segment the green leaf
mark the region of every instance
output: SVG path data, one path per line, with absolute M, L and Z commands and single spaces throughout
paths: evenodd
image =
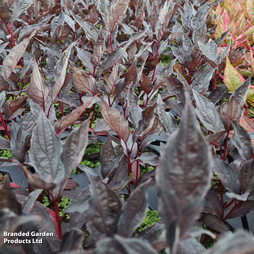
M 231 64 L 227 56 L 226 57 L 226 66 L 224 74 L 224 82 L 227 87 L 229 91 L 233 93 L 245 80 L 242 76 Z

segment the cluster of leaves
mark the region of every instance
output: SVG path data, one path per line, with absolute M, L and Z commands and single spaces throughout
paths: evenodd
M 224 43 L 226 43 L 231 39 L 233 45 L 235 49 L 239 47 L 244 47 L 248 48 L 250 42 L 253 46 L 253 39 L 252 35 L 254 31 L 254 22 L 253 18 L 254 14 L 254 4 L 253 0 L 241 0 L 233 2 L 228 0 L 225 0 L 219 4 L 214 12 L 216 16 L 214 20 L 214 24 L 216 25 L 216 30 L 215 35 L 217 39 L 225 32 L 230 29 L 230 31 L 225 39 Z
M 250 197 L 254 192 L 254 163 L 251 137 L 239 123 L 247 107 L 245 103 L 251 86 L 251 77 L 236 84 L 228 101 L 222 100 L 229 84 L 216 86 L 223 72 L 227 83 L 227 68 L 239 59 L 239 50 L 232 48 L 229 42 L 220 54 L 219 49 L 227 35 L 228 31 L 215 40 L 211 40 L 213 29 L 209 27 L 210 12 L 219 2 L 182 1 L 104 0 L 95 1 L 67 0 L 44 1 L 30 0 L 0 0 L 1 33 L 0 56 L 0 121 L 9 141 L 0 137 L 0 148 L 13 151 L 13 158 L 0 158 L 4 162 L 18 165 L 26 176 L 29 188 L 26 190 L 6 180 L 0 191 L 1 200 L 0 205 L 1 231 L 14 232 L 25 231 L 53 232 L 55 237 L 45 237 L 42 244 L 22 244 L 15 246 L 3 244 L 3 233 L 0 237 L 1 252 L 10 253 L 77 253 L 115 254 L 156 253 L 165 249 L 167 253 L 252 253 L 254 246 L 254 238 L 246 232 L 227 233 L 211 248 L 206 250 L 201 243 L 228 231 L 227 219 L 244 216 L 254 209 L 254 205 Z M 100 152 L 100 172 L 95 171 L 81 164 L 87 145 L 94 135 L 108 135 Z M 146 189 L 156 187 L 159 198 L 159 216 L 163 219 L 142 230 L 137 230 L 146 216 L 148 206 Z M 70 173 L 77 167 L 84 172 L 91 183 L 84 189 L 74 189 L 78 185 L 69 179 Z M 145 149 L 159 138 L 161 131 L 168 137 L 166 144 L 161 143 L 159 155 Z M 73 200 L 65 210 L 70 216 L 68 224 L 64 223 L 59 211 L 62 197 Z M 55 209 L 44 207 L 40 195 L 43 191 L 47 192 Z M 219 195 L 210 190 L 211 180 L 218 181 L 221 187 Z M 96 125 L 92 127 L 97 106 L 103 118 L 97 120 Z M 211 228 L 211 232 L 193 225 L 197 221 Z M 155 167 L 140 178 L 141 167 Z M 119 197 L 125 187 L 128 192 L 127 201 Z M 165 67 L 162 62 L 165 54 L 171 61 Z M 60 139 L 63 132 L 67 133 L 65 141 Z M 195 237 L 208 234 L 199 241 Z M 219 178 L 211 179 L 214 171 Z M 90 235 L 84 239 L 84 233 L 81 228 Z M 209 202 L 203 207 L 204 197 Z M 224 191 L 230 200 L 225 201 Z M 55 118 L 59 109 L 61 117 Z M 82 123 L 75 128 L 69 128 L 78 123 Z M 246 118 L 251 126 L 253 120 Z

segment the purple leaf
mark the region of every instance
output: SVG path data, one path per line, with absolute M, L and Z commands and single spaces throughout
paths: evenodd
M 113 1 L 112 1 L 111 5 L 109 8 L 107 16 L 107 22 L 110 32 L 112 32 L 121 19 L 122 19 L 126 12 L 129 4 L 129 0 L 115 0 Z
M 0 137 L 0 149 L 9 150 L 11 150 L 10 143 L 9 141 L 1 136 Z
M 70 174 L 74 169 L 82 160 L 88 141 L 88 130 L 90 119 L 85 120 L 80 126 L 72 131 L 66 140 L 64 144 L 62 153 L 61 154 L 61 160 L 64 166 L 65 171 L 64 173 L 65 183 Z
M 108 236 L 112 236 L 115 234 L 118 220 L 121 212 L 121 206 L 122 208 L 121 202 L 117 194 L 115 193 L 104 183 L 96 176 L 91 173 L 86 169 L 86 173 L 90 181 L 90 188 L 91 198 L 89 204 L 87 226 L 90 234 L 92 234 L 95 239 L 100 239 L 104 238 Z
M 205 72 L 201 72 L 194 80 L 191 85 L 191 88 L 198 92 L 200 94 L 204 94 L 207 90 L 210 83 L 210 81 L 214 73 L 215 69 L 212 69 L 212 70 Z
M 214 104 L 211 101 L 194 90 L 193 89 L 193 94 L 196 101 L 196 111 L 198 116 L 200 120 L 204 125 L 207 129 L 215 133 L 220 132 L 225 130 L 224 124 L 223 123 L 220 117 L 220 115 Z
M 222 105 L 220 107 L 220 112 L 222 116 L 223 117 L 227 119 L 232 120 L 238 122 L 240 122 L 239 121 L 243 114 L 243 108 L 234 96 L 231 96 L 229 100 L 229 101 L 222 103 Z
M 80 69 L 73 66 L 72 65 L 73 77 L 73 82 L 78 89 L 83 92 L 92 92 L 90 93 L 95 94 L 99 93 L 99 92 L 96 86 L 96 80 L 90 75 L 86 73 Z
M 137 157 L 136 160 L 139 160 L 143 162 L 153 166 L 157 166 L 159 162 L 159 159 L 157 155 L 151 152 L 144 152 L 146 153 L 142 153 L 141 156 Z
M 29 87 L 28 88 L 26 91 L 28 96 L 32 99 L 39 104 L 45 105 L 49 92 L 49 87 L 45 82 L 42 77 L 39 70 L 37 62 L 36 62 L 34 58 L 33 63 L 33 70 Z
M 10 18 L 12 14 L 12 10 L 10 10 L 7 3 L 6 2 L 6 1 L 1 0 L 0 3 L 0 14 L 1 20 L 5 22 L 6 24 L 8 23 Z
M 252 200 L 248 200 L 244 202 L 243 202 L 240 207 L 238 207 L 231 213 L 230 214 L 228 217 L 228 219 L 236 218 L 238 217 L 242 217 L 247 214 L 254 210 L 254 201 Z
M 138 186 L 125 203 L 122 208 L 122 213 L 119 219 L 117 233 L 122 236 L 127 238 L 131 237 L 133 233 L 142 223 L 146 215 L 147 207 L 147 196 L 146 192 L 147 186 L 149 183 L 149 181 L 146 181 L 146 182 Z
M 8 210 L 13 212 L 18 215 L 21 215 L 22 213 L 22 209 L 21 205 L 17 200 L 17 199 L 10 186 L 10 182 L 8 177 L 5 177 L 3 185 L 1 189 L 0 190 L 0 211 L 7 208 Z
M 83 112 L 90 106 L 91 106 L 95 103 L 98 98 L 99 97 L 92 97 L 82 105 L 73 110 L 72 112 L 68 114 L 63 116 L 55 122 L 54 127 L 55 130 L 57 134 L 61 133 L 64 130 L 70 125 L 75 123 Z
M 227 88 L 225 84 L 223 84 L 217 87 L 209 94 L 207 98 L 213 103 L 216 104 L 223 95 L 227 92 Z
M 253 193 L 254 189 L 254 159 L 253 159 L 244 163 L 240 170 L 239 175 L 239 180 L 241 185 L 241 189 L 243 192 L 244 193 Z
M 55 83 L 51 91 L 51 95 L 52 101 L 55 101 L 57 96 L 61 89 L 64 83 L 66 75 L 66 70 L 68 63 L 68 62 L 73 44 L 71 44 L 62 54 L 59 60 L 57 61 L 55 69 Z
M 252 235 L 251 235 L 246 232 L 238 230 L 237 232 L 232 234 L 231 232 L 224 235 L 223 235 L 215 245 L 204 253 L 205 254 L 249 254 L 253 253 L 254 245 L 254 241 Z
M 234 129 L 234 133 L 231 139 L 232 142 L 237 149 L 241 157 L 246 160 L 246 161 L 251 159 L 253 154 L 253 150 L 252 146 L 251 139 L 246 130 L 236 122 L 232 121 L 230 121 Z
M 100 164 L 101 168 L 100 168 L 103 179 L 104 177 L 105 179 L 112 170 L 112 162 L 117 158 L 114 147 L 113 147 L 111 138 L 108 136 L 105 142 L 102 147 L 100 154 Z
M 104 119 L 107 124 L 119 137 L 120 138 L 126 142 L 127 142 L 128 138 L 130 134 L 129 125 L 128 123 L 120 113 L 115 109 L 108 106 L 105 101 L 102 100 L 101 105 L 101 113 Z
M 72 229 L 64 234 L 62 238 L 61 245 L 59 251 L 60 252 L 65 252 L 63 253 L 70 251 L 79 251 L 80 249 L 81 244 L 83 239 L 83 233 L 82 231 L 78 229 L 72 228 Z
M 217 217 L 209 214 L 203 216 L 198 220 L 202 222 L 213 229 L 219 232 L 228 232 L 229 230 L 225 223 Z
M 13 48 L 11 50 L 7 57 L 4 58 L 3 65 L 3 74 L 2 74 L 5 80 L 9 80 L 8 79 L 15 68 L 19 60 L 20 60 L 24 53 L 30 41 L 34 34 L 33 34 L 28 38 L 24 39 L 22 42 L 18 44 Z M 0 7 L 1 9 L 1 5 Z
M 225 163 L 225 162 L 218 158 L 215 158 L 214 161 L 215 161 L 215 165 L 214 170 L 216 174 L 218 174 L 219 177 L 224 187 L 234 193 L 239 194 L 240 190 L 240 183 L 235 173 L 229 164 Z
M 81 18 L 76 15 L 71 11 L 70 12 L 71 14 L 75 20 L 85 32 L 87 37 L 89 38 L 87 39 L 91 38 L 95 41 L 97 41 L 98 36 L 99 34 L 99 30 L 92 24 L 88 22 L 83 21 Z
M 189 94 L 186 93 L 186 103 L 180 128 L 171 135 L 163 152 L 157 169 L 156 182 L 160 198 L 159 211 L 165 223 L 167 231 L 167 239 L 168 245 L 171 250 L 175 250 L 178 241 L 190 228 L 194 220 L 198 218 L 199 214 L 199 210 L 203 207 L 203 199 L 210 186 L 210 180 L 212 173 L 212 168 L 213 162 L 208 148 L 197 125 L 193 113 L 193 109 L 190 102 Z
M 249 89 L 249 87 L 251 83 L 251 76 L 249 76 L 247 80 L 238 87 L 232 95 L 233 96 L 234 96 L 237 101 L 238 101 L 241 106 L 244 106 L 244 104 L 246 101 L 247 94 Z
M 210 205 L 213 209 L 214 213 L 218 216 L 218 218 L 222 220 L 224 215 L 224 210 L 222 206 L 221 201 L 220 202 L 219 198 L 213 191 L 209 190 L 206 196 L 206 198 Z
M 164 130 L 167 134 L 171 134 L 177 127 L 177 123 L 175 119 L 171 113 L 165 111 L 165 107 L 164 103 L 161 98 L 160 93 L 157 98 L 158 110 L 159 119 L 162 126 Z
M 113 238 L 106 238 L 101 240 L 97 243 L 96 248 L 98 252 L 98 254 L 139 254 L 143 253 L 148 254 L 156 254 L 157 252 L 153 249 L 149 243 L 134 238 L 130 239 L 124 238 L 118 235 L 115 235 L 115 239 Z
M 12 5 L 11 8 L 13 12 L 13 14 L 11 18 L 11 22 L 12 22 L 17 19 L 20 15 L 28 9 L 33 2 L 32 0 L 15 0 Z
M 60 158 L 62 150 L 62 144 L 59 138 L 56 134 L 53 127 L 42 111 L 39 116 L 37 124 L 33 131 L 31 142 L 30 153 L 29 152 L 31 162 L 36 170 L 40 175 L 40 177 L 46 181 L 51 182 L 58 184 L 62 182 L 65 177 L 65 171 L 63 163 Z

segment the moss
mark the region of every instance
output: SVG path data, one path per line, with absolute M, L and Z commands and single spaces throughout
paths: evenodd
M 150 226 L 151 226 L 157 222 L 161 219 L 158 215 L 158 211 L 154 210 L 155 211 L 148 209 L 148 212 L 147 210 L 146 216 L 143 222 L 139 228 L 138 229 L 139 233 L 140 232 L 146 228 Z

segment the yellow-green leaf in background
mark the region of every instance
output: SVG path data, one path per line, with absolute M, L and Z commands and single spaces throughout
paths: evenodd
M 224 73 L 224 82 L 229 92 L 233 93 L 241 84 L 245 81 L 241 74 L 232 66 L 227 56 L 226 57 L 226 67 Z
M 252 16 L 254 16 L 254 10 L 253 1 L 251 0 L 247 0 L 247 9 L 248 13 Z
M 246 101 L 254 107 L 254 87 L 251 85 L 249 89 L 247 94 L 247 98 Z

